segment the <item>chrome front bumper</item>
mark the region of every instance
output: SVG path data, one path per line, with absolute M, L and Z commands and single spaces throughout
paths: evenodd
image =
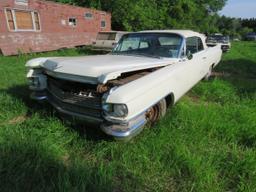
M 142 114 L 131 120 L 123 125 L 124 124 L 114 124 L 110 122 L 106 122 L 102 124 L 101 125 L 101 129 L 107 134 L 113 136 L 118 140 L 128 140 L 132 138 L 138 134 L 143 130 L 143 128 L 147 121 L 146 122 L 145 114 Z
M 48 93 L 46 92 L 32 92 L 31 94 L 31 98 L 38 101 L 43 101 L 43 100 L 47 101 L 59 112 L 73 117 L 76 119 L 86 122 L 96 124 L 100 124 L 102 131 L 118 140 L 128 140 L 132 138 L 141 132 L 143 128 L 147 121 L 146 120 L 145 115 L 144 113 L 138 116 L 127 122 L 114 123 L 109 120 L 105 120 L 104 118 L 98 118 L 82 114 L 79 113 L 66 110 L 61 106 L 56 103 L 50 99 L 49 100 Z

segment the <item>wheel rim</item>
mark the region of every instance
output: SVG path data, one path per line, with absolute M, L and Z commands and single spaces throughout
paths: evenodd
M 152 107 L 147 111 L 146 116 L 147 121 L 151 124 L 155 123 L 159 118 L 160 116 L 160 109 L 158 105 L 156 105 Z

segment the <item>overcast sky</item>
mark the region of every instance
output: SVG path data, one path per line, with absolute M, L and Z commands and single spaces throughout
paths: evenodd
M 240 18 L 238 17 L 245 18 L 256 18 L 256 0 L 228 0 L 226 5 L 224 8 L 220 13 L 220 15 L 230 16 L 231 17 L 235 17 Z

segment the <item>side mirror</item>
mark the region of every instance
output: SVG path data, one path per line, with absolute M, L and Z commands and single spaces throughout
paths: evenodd
M 189 52 L 188 50 L 187 55 L 188 60 L 192 60 L 193 59 L 193 55 L 190 50 Z

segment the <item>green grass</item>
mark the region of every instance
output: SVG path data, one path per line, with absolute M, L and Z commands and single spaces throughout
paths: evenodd
M 222 61 L 216 70 L 226 75 L 214 78 L 208 82 L 201 82 L 177 103 L 155 127 L 145 129 L 140 135 L 130 142 L 124 143 L 111 140 L 95 127 L 80 126 L 61 121 L 55 111 L 47 104 L 33 102 L 29 98 L 29 93 L 26 83 L 24 63 L 30 58 L 47 56 L 74 55 L 84 55 L 93 53 L 86 51 L 73 49 L 47 53 L 9 57 L 0 57 L 0 191 L 256 191 L 256 43 L 239 42 L 234 44 L 230 53 L 225 54 Z

